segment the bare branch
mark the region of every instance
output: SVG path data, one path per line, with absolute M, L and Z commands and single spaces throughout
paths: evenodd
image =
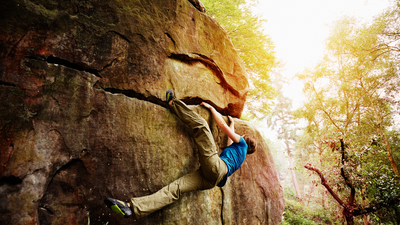
M 332 123 L 339 131 L 340 133 L 344 134 L 344 133 L 340 128 L 335 122 L 328 112 L 323 108 L 321 106 L 321 110 L 327 115 L 329 119 Z M 316 90 L 315 89 L 314 85 L 312 83 L 312 88 L 316 95 L 318 99 L 321 104 L 322 105 L 323 105 L 322 101 L 318 96 L 318 94 Z
M 318 169 L 313 167 L 309 164 L 308 164 L 304 166 L 306 169 L 316 172 L 319 176 L 321 180 L 321 184 L 325 187 L 332 196 L 342 207 L 346 207 L 345 203 L 340 199 L 338 195 L 334 192 L 327 182 L 325 178 L 322 174 Z

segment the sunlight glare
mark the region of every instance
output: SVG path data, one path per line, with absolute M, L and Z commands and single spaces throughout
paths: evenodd
M 380 13 L 390 5 L 390 0 L 306 0 L 300 1 L 296 0 L 259 0 L 261 6 L 254 10 L 257 14 L 261 14 L 263 19 L 267 20 L 264 28 L 266 33 L 270 36 L 275 44 L 276 55 L 279 61 L 285 64 L 282 74 L 291 79 L 291 83 L 284 93 L 293 100 L 293 107 L 296 108 L 300 106 L 303 99 L 302 90 L 302 83 L 293 78 L 294 74 L 302 72 L 306 67 L 311 68 L 323 56 L 324 50 L 324 42 L 329 34 L 329 26 L 336 20 L 343 16 L 353 16 L 358 18 L 363 21 L 373 20 L 371 19 Z

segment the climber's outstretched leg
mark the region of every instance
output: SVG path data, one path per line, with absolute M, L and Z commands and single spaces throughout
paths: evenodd
M 217 149 L 207 122 L 200 116 L 181 101 L 175 99 L 172 90 L 168 90 L 166 94 L 167 103 L 170 110 L 192 129 L 194 133 L 194 138 L 199 152 L 200 168 L 194 172 L 186 175 L 176 180 L 152 195 L 141 197 L 131 199 L 131 207 L 137 219 L 138 218 L 143 217 L 172 203 L 180 198 L 181 194 L 188 192 L 213 188 L 217 184 L 222 180 L 227 172 L 226 164 L 218 157 Z
M 199 160 L 201 165 L 201 169 L 205 177 L 211 182 L 216 182 L 220 177 L 225 175 L 224 172 L 226 173 L 226 165 L 218 156 L 217 148 L 211 132 L 209 127 L 206 121 L 201 116 L 191 109 L 183 102 L 174 98 L 173 97 L 173 92 L 171 95 L 172 90 L 167 90 L 167 100 L 170 109 L 178 118 L 192 129 L 194 133 L 194 140 L 199 152 Z M 172 98 L 168 98 L 170 95 Z
M 131 199 L 130 206 L 136 218 L 140 218 L 145 216 L 170 204 L 179 199 L 182 193 L 213 188 L 215 186 L 223 179 L 227 172 L 226 164 L 218 157 L 217 149 L 207 122 L 199 115 L 191 109 L 183 102 L 175 99 L 172 90 L 168 90 L 166 95 L 169 108 L 176 115 L 193 130 L 195 142 L 199 152 L 200 168 L 192 173 L 186 175 L 176 180 L 155 193 L 151 195 L 134 198 Z
M 131 198 L 131 207 L 135 216 L 137 219 L 148 215 L 172 203 L 180 198 L 181 194 L 193 191 L 209 189 L 215 186 L 214 184 L 210 182 L 203 176 L 202 171 L 199 169 L 189 174 L 185 175 L 166 186 L 151 195 L 140 197 L 135 198 Z

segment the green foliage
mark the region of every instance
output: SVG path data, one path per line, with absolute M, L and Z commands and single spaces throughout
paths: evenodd
M 398 101 L 395 96 L 398 95 L 400 81 L 397 63 L 399 53 L 400 27 L 398 21 L 400 9 L 396 7 L 393 11 L 385 12 L 372 23 L 363 24 L 353 18 L 345 17 L 335 23 L 332 27 L 332 32 L 326 43 L 326 54 L 315 68 L 306 70 L 297 76 L 305 82 L 304 92 L 308 99 L 302 108 L 295 112 L 296 118 L 303 118 L 307 120 L 307 126 L 300 140 L 296 145 L 298 159 L 302 164 L 309 163 L 319 168 L 327 179 L 333 190 L 344 202 L 350 195 L 350 190 L 341 173 L 341 168 L 357 192 L 355 202 L 359 208 L 367 208 L 371 206 L 384 207 L 393 206 L 394 202 L 400 195 L 399 178 L 396 174 L 400 152 L 398 127 L 393 126 L 395 110 L 398 105 Z M 343 139 L 345 143 L 344 157 L 342 162 L 342 152 L 340 148 L 339 139 Z
M 285 203 L 284 218 L 281 225 L 295 225 L 300 224 L 304 225 L 331 224 L 333 223 L 333 219 L 329 212 L 325 210 L 319 205 L 304 205 L 295 199 L 295 193 L 289 189 L 285 189 Z
M 274 45 L 270 37 L 265 34 L 262 26 L 267 21 L 261 20 L 259 15 L 255 15 L 250 8 L 256 6 L 257 2 L 253 0 L 201 0 L 205 6 L 207 14 L 218 21 L 223 28 L 227 31 L 235 48 L 243 61 L 248 71 L 250 82 L 250 89 L 246 100 L 247 106 L 247 110 L 254 116 L 260 116 L 259 113 L 263 115 L 270 111 L 271 101 L 275 96 L 274 88 L 272 87 L 269 73 L 274 68 L 278 66 L 275 56 Z
M 310 225 L 319 224 L 312 220 L 313 218 L 312 211 L 308 207 L 304 207 L 301 203 L 294 200 L 286 200 L 286 204 L 284 214 L 284 219 L 281 224 L 284 225 L 295 224 L 299 224 Z

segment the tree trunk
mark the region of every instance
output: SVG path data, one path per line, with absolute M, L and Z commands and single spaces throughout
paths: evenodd
M 311 197 L 312 197 L 312 194 L 315 188 L 314 184 L 312 184 L 311 190 L 310 190 L 308 198 L 307 205 L 309 205 Z M 305 191 L 304 192 L 305 194 Z
M 373 110 L 374 113 L 377 118 L 378 122 L 378 130 L 380 134 L 384 141 L 386 148 L 388 157 L 391 163 L 391 165 L 395 174 L 399 177 L 397 178 L 400 179 L 400 175 L 397 168 L 397 165 L 393 157 L 392 156 L 392 151 L 390 145 L 384 132 L 382 128 L 383 119 L 381 114 L 380 114 L 376 108 L 375 104 L 372 97 L 363 85 L 363 83 L 361 79 L 360 78 L 361 84 L 360 82 L 362 89 L 363 87 L 364 91 L 367 95 L 371 103 Z
M 368 215 L 363 215 L 364 221 L 364 225 L 371 225 L 370 218 L 370 216 Z
M 353 214 L 348 211 L 349 210 L 344 209 L 343 214 L 344 214 L 346 219 L 347 225 L 354 225 L 354 218 Z
M 398 206 L 394 206 L 395 216 L 397 225 L 398 224 L 399 225 L 400 223 L 400 212 L 397 207 Z
M 386 146 L 387 154 L 392 166 L 394 172 L 398 177 L 399 179 L 400 175 L 399 172 L 398 172 L 396 163 L 392 156 L 392 151 L 389 143 L 386 136 L 381 129 L 382 128 L 379 128 L 381 135 L 384 140 Z
M 297 196 L 300 202 L 304 204 L 302 200 L 301 194 L 299 189 L 295 173 L 293 166 L 293 161 L 291 155 L 289 144 L 288 142 L 284 143 L 286 144 L 288 157 L 290 170 L 291 172 L 293 182 Z
M 319 168 L 323 169 L 322 154 L 322 141 L 319 141 L 318 144 L 317 149 L 318 147 L 319 161 L 320 163 Z M 322 198 L 321 203 L 324 209 L 327 209 L 327 201 L 326 203 L 327 191 L 323 189 L 322 190 Z

